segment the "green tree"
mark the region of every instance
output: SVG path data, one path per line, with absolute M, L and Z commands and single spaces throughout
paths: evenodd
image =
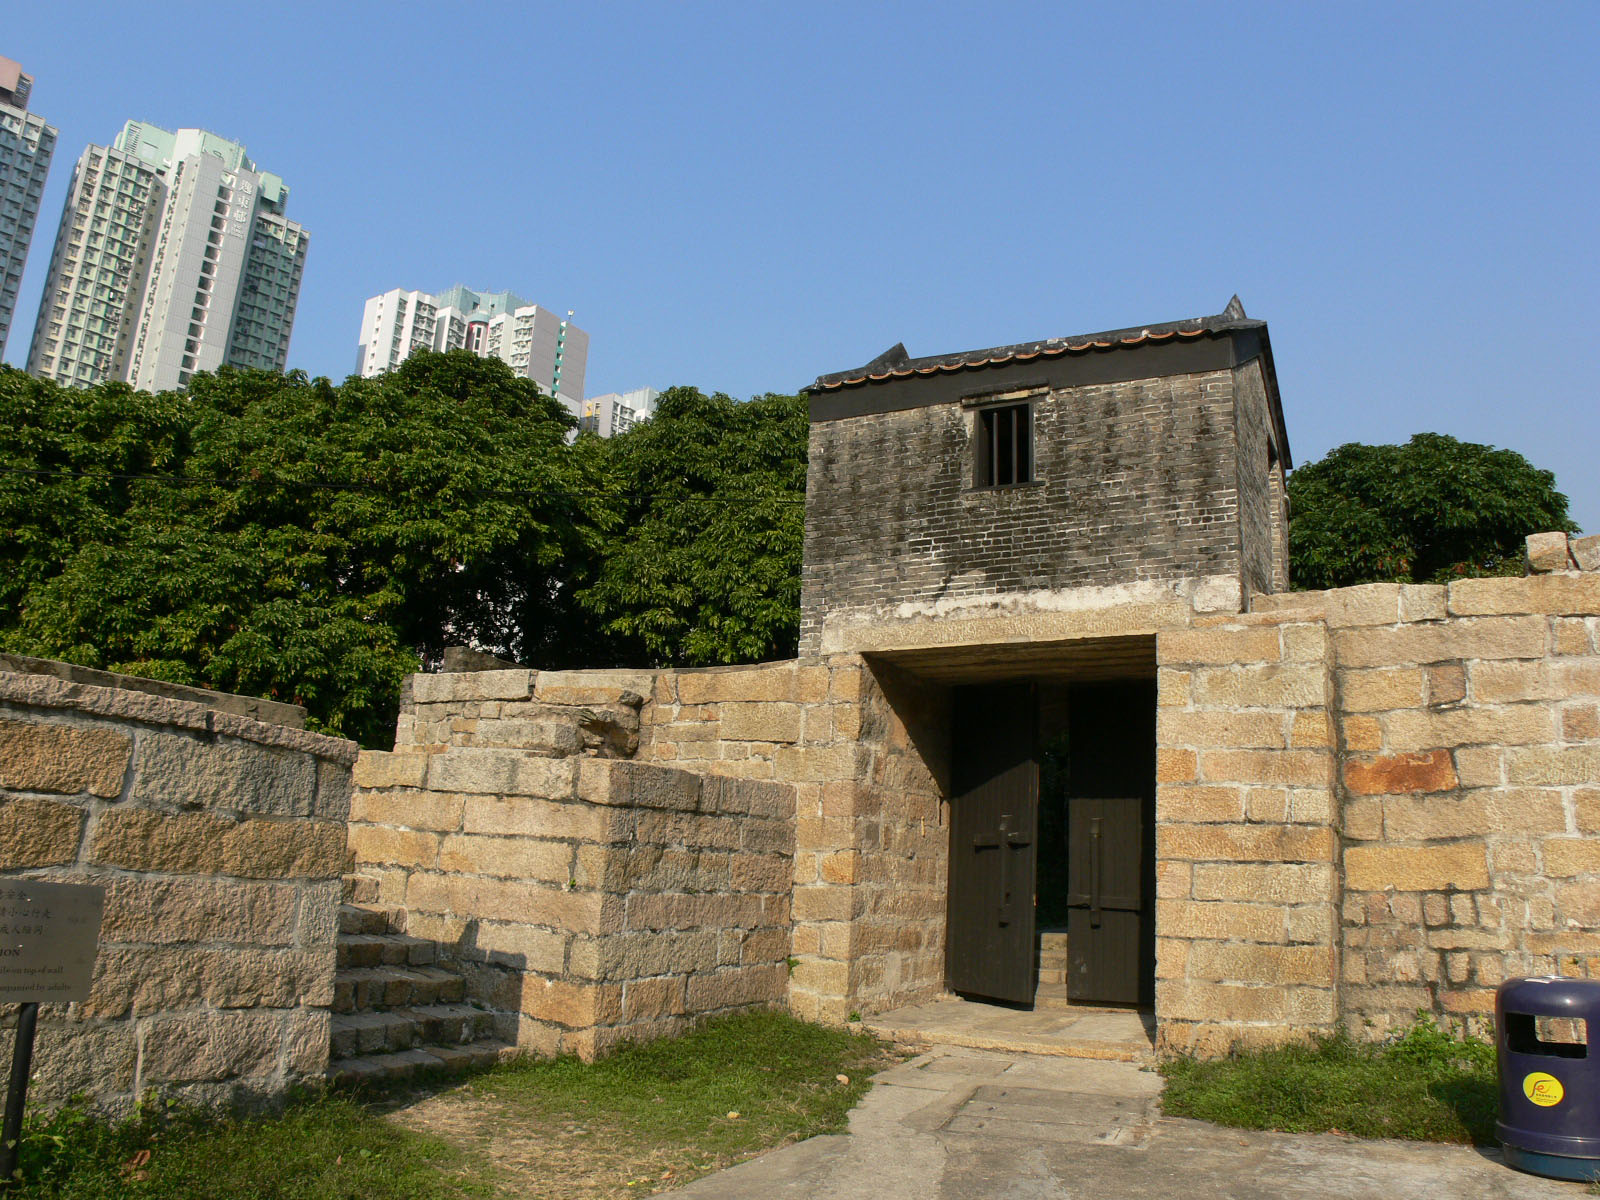
M 1575 529 L 1552 472 L 1535 468 L 1521 454 L 1425 432 L 1403 445 L 1346 444 L 1292 473 L 1287 486 L 1290 505 L 1290 576 L 1296 588 L 1325 588 L 1377 581 L 1442 582 L 1461 577 L 1521 573 L 1525 536 L 1532 532 Z
M 794 655 L 798 637 L 808 417 L 804 398 L 770 393 L 741 404 L 720 393 L 707 396 L 693 388 L 676 387 L 663 394 L 652 419 L 607 442 L 582 437 L 576 449 L 603 464 L 603 505 L 610 513 L 610 529 L 595 579 L 577 593 L 580 602 L 597 617 L 613 661 L 655 665 L 706 665 L 769 660 Z
M 389 376 L 334 385 L 325 379 L 232 370 L 196 377 L 187 393 L 140 394 L 118 383 L 71 391 L 6 368 L 0 376 L 0 648 L 305 704 L 317 727 L 382 746 L 392 731 L 400 679 L 450 642 L 468 642 L 526 662 L 569 654 L 587 617 L 572 604 L 573 579 L 583 580 L 599 543 L 585 508 L 596 487 L 577 476 L 586 460 L 566 453 L 567 412 L 497 361 L 460 354 L 417 354 Z

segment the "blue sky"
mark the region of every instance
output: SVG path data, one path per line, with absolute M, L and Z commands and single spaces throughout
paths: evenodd
M 0 27 L 0 51 L 37 76 L 33 107 L 62 131 L 6 360 L 22 361 L 72 163 L 87 142 L 108 142 L 127 118 L 217 130 L 290 183 L 289 213 L 313 232 L 289 365 L 340 379 L 352 368 L 362 300 L 389 287 L 509 289 L 574 317 L 591 334 L 588 392 L 688 383 L 737 395 L 794 390 L 820 373 L 858 366 L 899 340 L 916 356 L 1214 313 L 1237 291 L 1251 315 L 1269 320 L 1294 459 L 1307 463 L 1343 441 L 1399 441 L 1426 429 L 1515 449 L 1555 472 L 1582 526 L 1600 532 L 1600 208 L 1600 4 L 728 4 L 78 3 L 65 25 L 58 5 L 15 4 Z

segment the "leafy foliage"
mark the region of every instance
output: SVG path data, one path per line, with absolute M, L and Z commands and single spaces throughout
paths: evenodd
M 1535 468 L 1518 453 L 1424 432 L 1403 445 L 1345 444 L 1318 461 L 1295 470 L 1289 478 L 1291 581 L 1298 588 L 1328 588 L 1368 582 L 1444 582 L 1460 577 L 1520 573 L 1525 536 L 1531 532 L 1575 529 L 1552 472 Z
M 598 619 L 620 661 L 638 665 L 705 665 L 757 661 L 793 656 L 798 637 L 808 418 L 803 398 L 770 393 L 739 404 L 720 392 L 709 396 L 683 386 L 662 394 L 654 418 L 600 447 L 584 439 L 602 463 L 612 534 L 596 577 L 577 597 Z
M 145 394 L 116 383 L 72 391 L 7 368 L 0 376 L 0 648 L 307 705 L 317 727 L 380 745 L 391 731 L 401 678 L 450 642 L 472 641 L 495 653 L 524 658 L 545 656 L 573 643 L 570 587 L 598 547 L 563 435 L 572 423 L 564 409 L 499 362 L 459 353 L 415 356 L 389 376 L 334 385 L 322 378 L 231 370 L 196 377 L 188 393 Z

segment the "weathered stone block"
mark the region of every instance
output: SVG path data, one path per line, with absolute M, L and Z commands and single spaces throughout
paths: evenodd
M 432 868 L 438 864 L 440 837 L 437 833 L 407 830 L 379 825 L 360 824 L 349 828 L 349 847 L 357 864 L 393 864 L 416 868 Z
M 85 810 L 75 805 L 40 798 L 9 797 L 0 799 L 0 862 L 10 869 L 68 863 L 77 859 L 80 835 L 85 820 Z
M 353 795 L 351 817 L 352 822 L 393 825 L 416 830 L 455 832 L 461 828 L 464 800 L 463 796 L 407 789 L 388 792 L 358 791 Z
M 1600 745 L 1581 744 L 1561 747 L 1519 747 L 1505 751 L 1505 768 L 1507 783 L 1559 786 L 1591 784 L 1600 780 Z
M 1292 786 L 1327 786 L 1332 780 L 1332 757 L 1325 752 L 1305 750 L 1280 751 L 1260 750 L 1216 750 L 1202 752 L 1200 756 L 1200 778 L 1205 783 L 1233 782 L 1247 784 L 1278 784 Z
M 1195 861 L 1225 861 L 1316 862 L 1331 861 L 1336 845 L 1332 829 L 1303 826 L 1239 825 L 1194 825 L 1164 824 L 1157 827 L 1157 858 Z
M 524 970 L 557 976 L 564 970 L 568 937 L 564 932 L 532 927 L 515 923 L 482 920 L 478 922 L 472 949 L 487 956 L 491 962 Z
M 708 974 L 692 976 L 687 982 L 686 1007 L 690 1013 L 710 1012 L 728 1008 L 782 1001 L 788 983 L 787 970 L 783 965 L 762 965 L 727 969 Z
M 628 1022 L 682 1015 L 685 1011 L 684 980 L 680 977 L 633 980 L 623 985 L 623 1020 Z
M 761 702 L 794 700 L 796 684 L 796 664 L 788 662 L 726 668 L 707 668 L 678 671 L 678 689 L 681 702 L 685 704 L 700 704 L 726 702 Z
M 1339 666 L 1348 669 L 1392 666 L 1398 664 L 1420 664 L 1476 658 L 1494 659 L 1537 658 L 1544 654 L 1548 638 L 1547 620 L 1539 616 L 1483 617 L 1428 624 L 1411 624 L 1398 627 L 1340 630 L 1334 633 L 1334 649 Z
M 1196 900 L 1234 900 L 1279 904 L 1295 904 L 1332 901 L 1334 894 L 1335 880 L 1332 864 L 1315 863 L 1311 864 L 1195 864 L 1193 879 L 1193 895 Z
M 1158 900 L 1156 911 L 1156 928 L 1158 937 L 1172 939 L 1240 939 L 1254 942 L 1283 943 L 1287 937 L 1286 910 L 1278 904 L 1217 901 Z
M 362 749 L 352 770 L 352 780 L 356 788 L 377 789 L 396 787 L 419 788 L 424 786 L 428 764 L 432 756 L 418 753 L 388 753 Z
M 1555 736 L 1554 715 L 1548 707 L 1534 705 L 1483 708 L 1475 707 L 1441 710 L 1409 710 L 1388 714 L 1383 720 L 1388 748 L 1398 751 L 1430 750 L 1436 747 L 1452 747 L 1472 745 L 1527 745 L 1553 741 Z
M 1158 746 L 1156 753 L 1156 778 L 1158 784 L 1175 783 L 1189 783 L 1194 780 L 1198 769 L 1198 759 L 1196 750 L 1166 746 Z
M 1413 667 L 1382 667 L 1376 669 L 1341 672 L 1339 693 L 1340 707 L 1347 712 L 1367 712 L 1416 707 L 1424 701 L 1424 676 L 1421 669 Z
M 1600 534 L 1583 537 L 1569 536 L 1568 549 L 1578 569 L 1587 572 L 1600 572 Z
M 524 669 L 420 674 L 409 677 L 413 702 L 420 704 L 525 699 L 532 694 L 536 672 Z
M 295 942 L 298 888 L 286 883 L 205 879 L 145 879 L 121 876 L 109 878 L 101 937 L 103 942 L 232 942 L 261 945 L 288 945 Z
M 1532 572 L 1565 571 L 1572 565 L 1568 549 L 1568 535 L 1564 532 L 1542 532 L 1528 535 L 1526 539 L 1525 560 L 1527 569 Z
M 1282 748 L 1286 743 L 1286 719 L 1283 713 L 1275 711 L 1188 711 L 1158 708 L 1157 739 L 1162 746 L 1186 745 L 1213 748 Z
M 284 1032 L 284 1015 L 278 1012 L 234 1011 L 193 1013 L 151 1019 L 142 1029 L 140 1065 L 141 1081 L 151 1086 L 192 1081 L 220 1081 L 234 1078 L 271 1075 L 279 1068 Z
M 1245 804 L 1243 790 L 1235 786 L 1160 784 L 1157 791 L 1157 820 L 1161 822 L 1230 822 L 1243 820 Z
M 560 803 L 521 797 L 505 799 L 481 796 L 467 796 L 464 801 L 461 829 L 466 834 L 516 835 L 606 843 L 631 835 L 634 817 L 632 810 L 585 803 Z M 588 760 L 610 767 L 610 761 Z
M 1412 753 L 1379 757 L 1368 761 L 1354 760 L 1344 764 L 1344 785 L 1355 794 L 1368 795 L 1447 791 L 1458 787 L 1458 781 L 1449 750 L 1435 750 L 1424 753 Z
M 202 741 L 192 737 L 164 734 L 147 734 L 141 737 L 135 754 L 133 799 L 152 807 L 203 807 L 280 816 L 306 816 L 311 814 L 316 799 L 316 759 L 308 754 L 244 744 Z
M 241 822 L 223 832 L 221 868 L 227 874 L 260 878 L 297 878 L 320 879 L 339 877 L 346 866 L 346 824 L 331 821 L 302 819 L 278 821 L 254 819 Z
M 1323 705 L 1325 697 L 1325 673 L 1322 665 L 1272 664 L 1227 668 L 1203 668 L 1194 672 L 1192 689 L 1196 704 L 1249 708 L 1313 707 Z
M 573 847 L 567 843 L 516 837 L 496 837 L 469 835 L 450 835 L 445 838 L 439 852 L 438 865 L 441 871 L 531 880 L 564 885 L 573 877 Z
M 1189 957 L 1190 978 L 1251 984 L 1272 983 L 1282 986 L 1311 985 L 1334 986 L 1334 957 L 1331 945 L 1315 946 L 1292 946 L 1247 944 L 1200 940 L 1193 944 Z
M 13 790 L 73 794 L 87 792 L 100 797 L 114 797 L 121 791 L 128 764 L 132 740 L 125 734 L 111 730 L 42 722 L 0 720 L 0 787 Z
M 1162 665 L 1211 664 L 1232 664 L 1276 662 L 1281 658 L 1279 629 L 1271 627 L 1261 628 L 1244 627 L 1230 629 L 1178 630 L 1159 633 L 1157 637 L 1157 661 Z
M 564 800 L 576 796 L 578 759 L 541 757 L 515 750 L 494 748 L 452 747 L 444 753 L 432 756 L 428 771 L 428 785 L 436 791 L 535 797 L 552 800 Z
M 1488 887 L 1486 848 L 1479 842 L 1425 847 L 1367 846 L 1350 847 L 1345 853 L 1346 886 L 1355 891 L 1382 891 L 1388 888 L 1404 891 L 1441 891 L 1453 888 L 1472 890 Z
M 1546 874 L 1555 877 L 1567 877 L 1579 875 L 1600 873 L 1600 839 L 1588 838 L 1549 838 L 1542 844 Z
M 802 711 L 800 704 L 772 703 L 739 703 L 723 705 L 721 724 L 722 735 L 725 739 L 791 743 L 801 739 Z

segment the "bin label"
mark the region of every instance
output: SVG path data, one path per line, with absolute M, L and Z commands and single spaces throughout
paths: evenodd
M 1546 1072 L 1532 1072 L 1525 1076 L 1522 1082 L 1522 1088 L 1527 1098 L 1536 1105 L 1543 1107 L 1550 1107 L 1559 1104 L 1564 1097 L 1564 1087 L 1558 1079 Z

